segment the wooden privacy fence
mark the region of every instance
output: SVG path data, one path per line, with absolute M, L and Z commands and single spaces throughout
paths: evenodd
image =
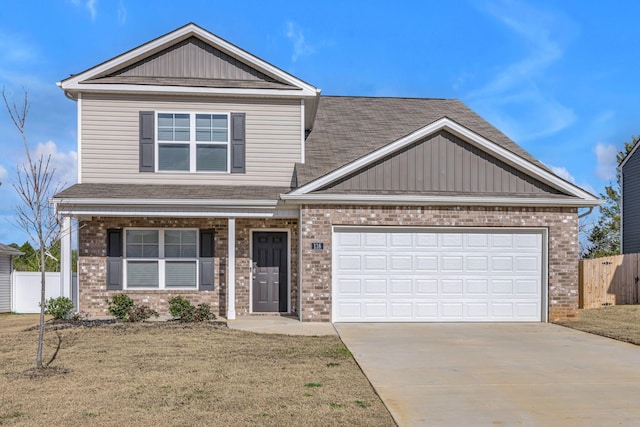
M 579 308 L 596 308 L 609 305 L 638 304 L 638 291 L 640 254 L 627 254 L 622 255 L 583 260 L 579 262 Z

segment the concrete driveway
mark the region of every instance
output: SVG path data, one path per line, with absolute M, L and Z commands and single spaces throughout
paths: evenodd
M 640 426 L 640 347 L 550 324 L 539 323 L 441 324 L 342 324 L 334 324 L 339 334 L 400 426 L 624 426 Z

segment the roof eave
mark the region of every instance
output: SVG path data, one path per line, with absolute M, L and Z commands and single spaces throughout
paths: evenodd
M 289 193 L 279 195 L 285 203 L 308 204 L 326 203 L 328 204 L 411 205 L 454 206 L 527 206 L 552 207 L 589 207 L 601 205 L 604 201 L 597 199 L 588 200 L 577 198 L 559 198 L 492 196 L 440 196 L 400 195 L 348 194 L 308 194 L 298 195 Z

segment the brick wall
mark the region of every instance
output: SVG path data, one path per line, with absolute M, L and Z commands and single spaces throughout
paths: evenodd
M 525 227 L 546 228 L 548 232 L 548 281 L 549 321 L 576 317 L 578 305 L 578 222 L 577 208 L 440 207 L 354 206 L 302 206 L 301 218 L 302 275 L 301 280 L 302 320 L 317 321 L 329 321 L 331 317 L 331 305 L 332 225 L 391 225 L 457 227 Z M 311 250 L 311 242 L 324 242 L 324 250 Z
M 228 229 L 226 218 L 117 218 L 99 217 L 89 221 L 80 221 L 78 257 L 79 300 L 81 310 L 92 315 L 108 315 L 106 300 L 115 294 L 125 292 L 139 304 L 145 304 L 163 314 L 168 314 L 168 299 L 177 295 L 183 296 L 194 304 L 205 303 L 210 304 L 215 315 L 226 316 Z M 215 229 L 215 283 L 213 291 L 186 291 L 142 290 L 106 291 L 106 230 L 112 228 L 125 228 L 127 227 Z M 297 313 L 298 299 L 298 221 L 281 219 L 236 219 L 236 311 L 238 315 L 249 314 L 250 261 L 249 246 L 249 229 L 281 228 L 291 230 L 291 291 L 292 311 Z

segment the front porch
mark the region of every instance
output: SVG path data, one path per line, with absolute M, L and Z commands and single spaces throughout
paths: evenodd
M 145 304 L 162 314 L 168 314 L 168 300 L 179 295 L 196 305 L 202 303 L 209 304 L 216 315 L 232 320 L 239 316 L 263 313 L 279 313 L 299 318 L 299 222 L 297 218 L 248 218 L 244 217 L 216 218 L 122 217 L 97 216 L 89 218 L 78 218 L 78 309 L 93 316 L 108 315 L 108 299 L 119 293 L 126 293 L 138 304 Z M 176 259 L 164 258 L 163 244 L 168 248 L 169 231 L 186 230 L 201 237 L 205 231 L 213 236 L 211 259 L 213 281 L 210 287 L 202 285 L 204 259 L 202 249 L 205 244 L 201 238 L 193 245 L 199 256 L 186 259 L 194 265 L 194 284 L 175 287 L 169 281 L 169 271 L 163 272 L 164 263 L 176 262 Z M 154 231 L 159 235 L 158 242 L 149 244 L 161 248 L 152 262 L 158 262 L 159 275 L 151 285 L 134 284 L 130 266 L 141 259 L 132 257 L 132 244 L 127 247 L 126 236 L 132 239 L 131 231 Z M 122 235 L 121 251 L 115 259 L 120 263 L 122 280 L 119 287 L 114 287 L 108 271 L 110 267 L 107 261 L 115 258 L 109 247 L 109 233 L 118 229 Z

